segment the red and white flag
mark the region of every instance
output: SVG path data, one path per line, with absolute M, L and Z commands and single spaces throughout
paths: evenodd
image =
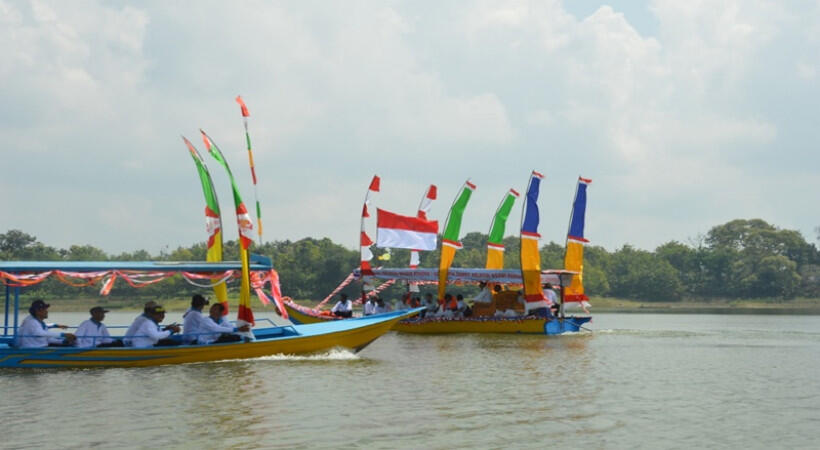
M 431 251 L 436 249 L 437 243 L 438 221 L 430 221 L 415 217 L 398 215 L 382 209 L 377 209 L 377 246 L 381 247 L 410 249 Z

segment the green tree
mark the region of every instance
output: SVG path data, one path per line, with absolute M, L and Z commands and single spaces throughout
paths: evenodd
M 613 271 L 609 277 L 612 294 L 619 297 L 650 301 L 679 301 L 683 293 L 683 288 L 674 267 L 665 260 L 649 252 L 635 249 L 628 244 L 613 254 Z

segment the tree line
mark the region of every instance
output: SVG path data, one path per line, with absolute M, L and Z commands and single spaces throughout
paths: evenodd
M 693 242 L 670 241 L 651 251 L 639 249 L 627 244 L 611 252 L 600 246 L 586 246 L 584 253 L 584 283 L 587 294 L 645 301 L 662 301 L 732 299 L 820 297 L 820 251 L 797 231 L 781 229 L 760 219 L 738 219 L 714 227 Z M 321 299 L 336 287 L 358 264 L 358 252 L 344 247 L 328 239 L 305 238 L 297 241 L 275 241 L 252 247 L 252 252 L 271 257 L 279 274 L 284 294 L 297 299 Z M 204 242 L 153 255 L 143 250 L 110 255 L 91 245 L 73 245 L 66 249 L 58 249 L 39 242 L 36 237 L 19 230 L 11 230 L 0 235 L 0 260 L 125 261 L 167 260 L 172 261 L 204 261 L 207 249 Z M 119 282 L 110 294 L 115 297 L 179 297 L 199 290 L 177 276 L 168 281 L 136 290 Z M 456 253 L 453 267 L 485 267 L 487 234 L 472 232 L 463 237 L 464 248 Z M 56 280 L 49 280 L 30 289 L 44 296 L 59 297 L 96 296 L 100 286 L 79 288 L 68 286 Z M 407 267 L 410 251 L 399 249 L 387 250 L 375 248 L 374 266 Z M 564 245 L 551 242 L 540 248 L 542 268 L 563 268 Z M 520 254 L 518 237 L 504 238 L 506 268 L 519 268 Z M 438 267 L 439 251 L 421 252 L 421 267 Z M 238 260 L 237 241 L 229 241 L 224 244 L 225 260 Z M 387 292 L 387 296 L 399 296 L 403 287 L 396 286 Z M 454 292 L 472 293 L 475 287 L 455 287 Z M 820 226 L 816 230 L 820 242 Z

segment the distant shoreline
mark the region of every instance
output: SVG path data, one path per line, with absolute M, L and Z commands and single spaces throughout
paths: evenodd
M 591 313 L 641 313 L 664 314 L 765 314 L 776 315 L 791 314 L 820 315 L 820 299 L 768 300 L 730 300 L 666 302 L 644 302 L 611 298 L 590 299 L 592 306 Z

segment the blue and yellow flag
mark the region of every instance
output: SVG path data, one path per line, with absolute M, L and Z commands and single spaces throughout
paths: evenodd
M 564 291 L 564 302 L 581 302 L 589 299 L 584 293 L 583 280 L 583 257 L 584 245 L 589 241 L 584 237 L 584 233 L 586 202 L 586 193 L 587 187 L 593 180 L 579 177 L 577 185 L 576 194 L 574 199 L 566 245 L 566 249 L 564 267 L 567 270 L 578 272 L 578 274 L 573 276 L 571 283 Z

